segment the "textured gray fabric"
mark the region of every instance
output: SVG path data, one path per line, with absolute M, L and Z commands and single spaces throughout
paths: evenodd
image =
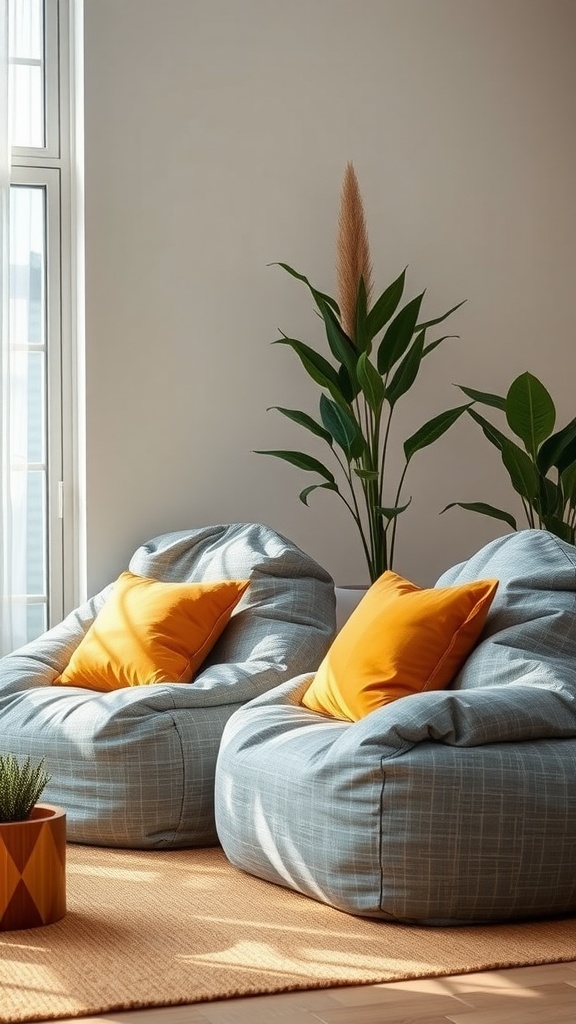
M 224 731 L 216 769 L 216 825 L 226 855 L 236 866 L 352 913 L 392 920 L 445 924 L 501 920 L 576 911 L 576 693 L 574 615 L 576 550 L 541 531 L 527 531 L 498 540 L 438 580 L 440 586 L 493 576 L 502 581 L 480 643 L 460 673 L 454 689 L 416 694 L 386 705 L 355 723 L 341 722 L 309 711 L 299 703 L 313 675 L 302 675 L 245 705 L 232 716 Z
M 317 668 L 336 629 L 333 580 L 309 556 L 268 527 L 254 524 L 231 524 L 161 535 L 137 550 L 129 564 L 132 572 L 165 581 L 192 581 L 250 578 L 250 586 L 233 614 L 232 619 L 192 684 L 158 684 L 103 693 L 51 685 L 88 629 L 109 592 L 108 587 L 43 636 L 0 661 L 0 751 L 11 751 L 20 756 L 44 757 L 52 779 L 43 796 L 67 809 L 68 837 L 75 842 L 142 848 L 206 845 L 217 842 L 212 808 L 215 762 L 222 731 L 231 713 L 243 703 L 298 673 Z
M 546 531 L 526 530 L 492 541 L 468 560 L 443 574 L 437 582 L 436 586 L 453 586 L 488 577 L 498 577 L 499 584 L 482 636 L 482 642 L 470 656 L 452 685 L 459 689 L 521 681 L 574 693 L 576 689 L 576 549 Z

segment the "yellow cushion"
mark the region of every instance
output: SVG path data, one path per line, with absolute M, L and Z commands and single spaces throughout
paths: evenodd
M 423 589 L 388 570 L 370 588 L 334 640 L 302 702 L 309 709 L 341 719 L 356 721 L 381 706 L 401 697 L 418 692 L 443 688 L 449 685 L 479 638 L 498 584 L 496 579 L 483 580 L 455 587 Z
M 190 682 L 228 622 L 232 612 L 248 585 L 248 580 L 233 580 L 199 583 L 183 583 L 161 582 L 135 575 L 127 571 L 120 575 L 104 605 L 72 656 L 68 665 L 53 685 L 72 685 L 100 691 L 109 691 L 130 686 L 166 682 Z

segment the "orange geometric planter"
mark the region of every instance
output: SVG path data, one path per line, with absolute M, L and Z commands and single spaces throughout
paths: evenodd
M 65 868 L 66 846 L 66 812 L 58 807 L 38 804 L 32 810 L 29 819 L 18 822 L 0 823 L 0 931 L 32 928 L 53 923 L 66 914 L 66 887 Z

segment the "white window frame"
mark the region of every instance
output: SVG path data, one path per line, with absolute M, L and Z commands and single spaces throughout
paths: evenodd
M 81 76 L 82 0 L 44 0 L 44 64 L 45 144 L 43 148 L 12 147 L 11 184 L 44 187 L 46 197 L 46 340 L 48 356 L 46 363 L 47 470 L 47 573 L 48 627 L 55 625 L 85 597 L 84 506 L 82 496 L 83 464 L 83 386 L 83 262 L 82 258 L 83 220 L 81 204 L 82 89 Z

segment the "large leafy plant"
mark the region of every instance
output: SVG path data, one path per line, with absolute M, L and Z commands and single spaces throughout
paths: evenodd
M 328 446 L 333 469 L 309 453 L 291 450 L 270 450 L 257 452 L 279 458 L 319 478 L 301 491 L 299 498 L 305 505 L 314 489 L 334 491 L 346 506 L 358 529 L 372 582 L 393 564 L 398 517 L 411 503 L 402 496 L 406 473 L 414 455 L 441 437 L 464 412 L 469 403 L 441 412 L 403 442 L 404 464 L 397 480 L 390 481 L 389 448 L 392 421 L 400 401 L 414 384 L 424 359 L 451 334 L 428 340 L 429 331 L 446 320 L 462 303 L 431 320 L 420 319 L 424 292 L 403 304 L 406 269 L 372 302 L 372 270 L 362 201 L 354 168 L 349 164 L 345 172 L 340 205 L 337 269 L 339 301 L 313 287 L 308 278 L 285 263 L 278 264 L 294 278 L 306 284 L 325 329 L 326 356 L 307 343 L 284 334 L 274 343 L 290 347 L 308 375 L 320 389 L 318 419 L 302 410 L 271 406 Z
M 479 425 L 488 441 L 499 451 L 513 488 L 519 495 L 529 528 L 545 529 L 574 545 L 576 532 L 576 417 L 554 434 L 556 409 L 552 398 L 544 385 L 531 373 L 525 371 L 512 382 L 505 397 L 460 386 L 461 391 L 475 403 L 469 406 L 468 413 Z M 510 513 L 484 502 L 451 502 L 445 509 L 457 506 L 506 522 L 514 531 L 518 529 L 516 518 Z M 476 402 L 491 407 L 503 413 L 509 429 L 523 443 L 521 447 L 476 410 Z

